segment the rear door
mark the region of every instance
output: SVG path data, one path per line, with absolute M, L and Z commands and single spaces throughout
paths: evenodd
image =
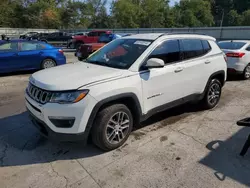
M 202 93 L 210 75 L 209 76 L 210 72 L 207 66 L 211 63 L 211 60 L 207 57 L 205 55 L 207 52 L 204 51 L 203 44 L 202 40 L 198 39 L 184 39 L 180 40 L 182 55 L 182 59 L 183 59 L 182 63 L 181 63 L 184 68 L 183 72 L 185 76 L 184 77 L 183 79 L 185 79 L 182 89 L 185 94 L 185 96 L 189 96 L 194 94 L 198 94 Z
M 42 60 L 41 55 L 42 57 L 43 52 L 39 43 L 33 42 L 20 42 L 20 48 L 18 54 L 19 58 L 18 65 L 21 69 L 33 69 L 40 68 L 41 60 Z
M 18 42 L 6 42 L 8 43 L 1 44 L 0 47 L 0 72 L 5 72 L 12 71 L 16 70 L 16 62 L 18 62 Z

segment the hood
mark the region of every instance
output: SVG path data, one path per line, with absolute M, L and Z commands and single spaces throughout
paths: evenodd
M 80 62 L 69 64 L 59 66 L 39 71 L 33 74 L 30 78 L 30 82 L 40 88 L 51 91 L 72 90 L 78 89 L 80 87 L 84 86 L 101 81 L 115 78 L 121 76 L 123 72 L 123 70 L 116 69 L 97 65 Z

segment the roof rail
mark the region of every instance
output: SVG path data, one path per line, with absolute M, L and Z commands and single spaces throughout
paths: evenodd
M 161 36 L 172 35 L 178 35 L 183 34 L 183 35 L 187 34 L 200 35 L 209 36 L 207 34 L 203 33 L 199 33 L 185 32 L 172 32 L 170 33 L 164 33 L 157 37 L 158 38 L 163 37 Z
M 172 32 L 170 33 L 166 33 L 166 35 L 170 35 L 183 34 L 188 34 L 201 35 L 208 35 L 204 33 L 187 32 Z

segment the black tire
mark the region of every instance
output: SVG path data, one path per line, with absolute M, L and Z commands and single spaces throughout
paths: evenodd
M 83 61 L 84 59 L 80 57 L 78 57 L 79 62 L 80 61 Z
M 248 80 L 250 77 L 250 64 L 248 64 L 244 70 L 242 76 L 242 77 L 244 80 Z
M 133 117 L 128 107 L 123 104 L 114 104 L 103 109 L 98 113 L 93 125 L 91 134 L 93 143 L 101 149 L 105 151 L 109 151 L 118 148 L 124 144 L 128 138 L 132 130 L 133 126 Z M 119 139 L 118 136 L 122 135 L 120 132 L 118 133 L 115 132 L 116 127 L 114 123 L 112 130 L 110 125 L 108 128 L 108 124 L 113 117 L 118 117 L 115 115 L 120 113 L 118 112 L 127 114 L 122 117 L 128 117 L 129 122 L 127 123 L 126 124 L 127 128 L 125 131 L 127 132 L 124 135 L 123 139 L 116 143 L 111 143 L 108 137 L 115 137 L 111 140 L 114 141 L 114 139 Z M 108 134 L 108 129 L 110 133 L 111 132 L 112 133 Z
M 49 68 L 54 67 L 57 65 L 55 61 L 53 59 L 47 58 L 46 60 L 45 58 L 41 64 L 41 69 L 45 69 Z M 52 65 L 50 66 L 46 65 L 46 63 L 48 63 L 49 62 L 53 63 L 53 67 Z
M 221 82 L 217 79 L 212 79 L 210 82 L 205 94 L 204 98 L 202 99 L 201 104 L 202 108 L 208 110 L 208 109 L 212 109 L 216 107 L 220 100 L 222 90 L 222 86 Z M 212 91 L 212 90 L 216 90 L 217 91 Z M 215 98 L 210 98 L 213 97 Z

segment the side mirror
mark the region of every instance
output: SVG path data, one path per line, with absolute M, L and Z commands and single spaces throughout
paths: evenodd
M 158 58 L 150 58 L 146 63 L 145 67 L 146 66 L 148 68 L 161 68 L 165 66 L 165 64 L 163 60 Z

